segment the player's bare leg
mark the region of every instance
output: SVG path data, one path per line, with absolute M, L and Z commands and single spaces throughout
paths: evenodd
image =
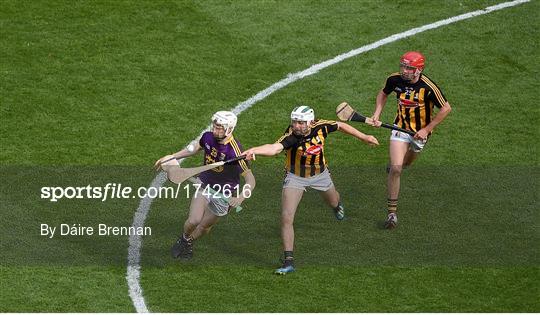
M 171 255 L 175 258 L 189 259 L 192 258 L 192 243 L 193 239 L 191 234 L 195 231 L 197 227 L 201 222 L 203 218 L 204 213 L 207 206 L 208 202 L 201 193 L 197 195 L 195 195 L 191 201 L 189 218 L 185 221 L 183 234 L 179 237 L 171 249 Z
M 419 155 L 420 154 L 411 150 L 408 150 L 404 158 L 403 163 L 403 169 L 404 169 L 411 165 L 416 160 Z
M 390 141 L 390 151 L 389 149 L 390 162 L 387 182 L 387 186 L 388 198 L 393 199 L 397 199 L 399 195 L 400 185 L 400 178 L 403 167 L 404 158 L 409 150 L 409 144 L 405 142 L 399 141 Z
M 185 222 L 184 227 L 184 232 L 187 236 L 191 235 L 191 234 L 200 223 L 203 217 L 206 208 L 208 203 L 208 201 L 202 194 L 198 194 L 193 197 L 191 201 L 189 217 Z
M 192 239 L 195 240 L 209 233 L 213 225 L 217 223 L 219 221 L 219 217 L 215 215 L 207 208 L 206 209 L 202 219 L 195 229 L 191 234 Z
M 299 203 L 302 198 L 304 191 L 300 189 L 290 188 L 284 188 L 282 191 L 282 204 L 281 227 L 281 231 L 284 254 L 284 261 L 282 267 L 277 269 L 274 273 L 281 274 L 285 274 L 294 271 L 294 267 L 293 263 L 294 259 L 293 253 L 294 245 L 294 228 L 293 226 L 295 214 Z
M 326 191 L 321 191 L 320 194 L 328 205 L 333 209 L 334 213 L 335 216 L 337 220 L 343 220 L 345 216 L 344 208 L 341 203 L 340 200 L 340 196 L 339 192 L 335 189 L 335 186 L 332 186 L 331 188 Z
M 390 229 L 397 227 L 397 206 L 400 188 L 400 178 L 403 168 L 404 160 L 409 150 L 409 143 L 395 140 L 391 140 L 389 148 L 390 163 L 387 181 L 387 198 L 388 196 L 387 205 L 388 215 L 385 224 L 385 228 Z
M 335 186 L 330 187 L 327 191 L 320 191 L 319 193 L 327 204 L 328 205 L 333 208 L 337 206 L 339 202 L 340 198 L 339 192 L 335 189 Z
M 281 227 L 283 246 L 284 251 L 293 251 L 294 243 L 294 230 L 293 226 L 295 214 L 299 203 L 303 195 L 304 191 L 299 189 L 291 188 L 284 188 L 282 191 L 282 208 L 281 223 Z

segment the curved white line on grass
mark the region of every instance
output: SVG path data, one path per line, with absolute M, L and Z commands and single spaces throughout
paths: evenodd
M 237 105 L 232 111 L 237 114 L 241 113 L 273 93 L 302 78 L 313 75 L 323 69 L 360 54 L 377 48 L 384 45 L 415 35 L 422 32 L 495 11 L 525 3 L 531 0 L 517 0 L 499 4 L 439 21 L 390 36 L 375 42 L 350 51 L 318 64 L 312 66 L 305 70 L 288 75 L 286 78 L 261 91 L 247 100 Z M 129 239 L 127 276 L 126 277 L 129 288 L 129 294 L 137 312 L 149 312 L 144 299 L 142 288 L 140 284 L 140 251 L 142 244 L 142 237 L 137 235 L 132 235 Z M 153 199 L 149 197 L 142 199 L 135 213 L 132 226 L 135 227 L 143 227 Z M 152 182 L 150 186 L 158 188 L 162 186 L 167 179 L 162 171 Z M 199 137 L 206 131 L 210 129 L 210 125 L 202 131 Z

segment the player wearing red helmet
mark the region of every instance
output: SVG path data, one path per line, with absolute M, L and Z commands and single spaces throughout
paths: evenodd
M 400 60 L 400 75 L 403 80 L 410 82 L 416 80 L 420 75 L 424 68 L 425 62 L 425 57 L 421 53 L 412 51 L 413 52 L 408 52 L 403 55 Z
M 380 127 L 382 123 L 379 119 L 390 93 L 395 92 L 397 101 L 397 111 L 394 125 L 415 132 L 414 137 L 400 131 L 392 131 L 389 150 L 390 163 L 388 168 L 387 191 L 387 206 L 388 214 L 385 223 L 386 228 L 391 229 L 397 226 L 397 208 L 400 185 L 400 178 L 403 168 L 412 164 L 422 150 L 432 132 L 446 117 L 451 112 L 451 107 L 438 86 L 424 74 L 425 58 L 420 52 L 410 51 L 401 56 L 400 63 L 400 71 L 389 76 L 383 89 L 377 94 L 375 111 L 372 116 L 374 126 Z M 439 108 L 438 114 L 434 115 L 434 107 Z

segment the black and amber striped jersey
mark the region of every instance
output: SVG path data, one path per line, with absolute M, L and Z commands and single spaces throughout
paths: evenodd
M 397 100 L 397 112 L 394 124 L 402 128 L 416 132 L 428 125 L 431 121 L 433 117 L 434 106 L 441 108 L 447 101 L 440 89 L 434 82 L 425 75 L 421 74 L 419 80 L 413 84 L 402 79 L 399 73 L 393 73 L 387 79 L 383 91 L 387 95 L 392 92 L 396 92 Z
M 296 136 L 291 126 L 288 127 L 283 136 L 278 139 L 275 143 L 281 143 L 286 151 L 286 161 L 285 166 L 287 171 L 301 177 L 309 177 L 322 173 L 327 167 L 327 161 L 324 154 L 324 143 L 329 133 L 338 130 L 338 125 L 336 121 L 322 120 L 315 120 L 311 125 L 311 132 L 306 136 Z

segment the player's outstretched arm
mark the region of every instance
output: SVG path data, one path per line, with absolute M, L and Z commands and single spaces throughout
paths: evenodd
M 378 140 L 373 136 L 371 135 L 367 135 L 361 132 L 355 128 L 346 123 L 342 122 L 337 122 L 338 126 L 338 130 L 346 134 L 352 135 L 362 141 L 371 146 L 375 146 L 379 144 Z
M 272 156 L 276 155 L 283 151 L 284 146 L 280 143 L 274 143 L 272 144 L 267 144 L 249 149 L 243 152 L 242 155 L 246 155 L 246 159 L 249 160 L 253 160 L 255 155 Z
M 162 157 L 155 162 L 154 166 L 156 170 L 158 170 L 163 161 L 175 157 L 173 158 L 179 159 L 191 156 L 196 154 L 201 148 L 198 142 L 194 142 L 196 143 L 192 143 L 185 149 L 183 149 L 171 155 L 167 155 Z

